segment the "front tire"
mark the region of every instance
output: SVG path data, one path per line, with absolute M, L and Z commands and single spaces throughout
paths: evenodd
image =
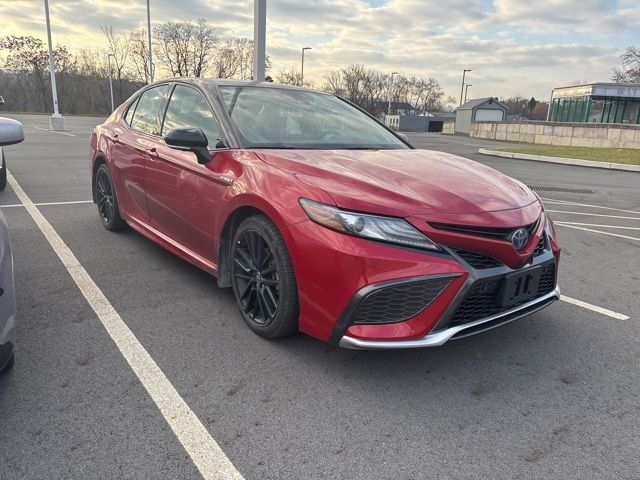
M 113 181 L 107 165 L 103 163 L 98 168 L 95 175 L 95 187 L 96 202 L 102 225 L 109 231 L 113 231 L 123 229 L 126 225 L 125 221 L 121 218 L 115 189 Z
M 6 161 L 3 153 L 1 155 L 2 157 L 2 161 L 0 173 L 0 191 L 4 191 L 6 188 L 7 180 L 7 176 Z
M 15 355 L 13 352 L 11 356 L 4 367 L 0 370 L 0 374 L 2 374 L 9 371 L 13 366 L 15 361 Z
M 244 220 L 234 233 L 230 257 L 232 264 L 232 288 L 240 311 L 247 325 L 257 334 L 264 338 L 281 338 L 297 332 L 299 312 L 297 285 L 291 260 L 282 236 L 275 225 L 265 215 L 255 215 Z

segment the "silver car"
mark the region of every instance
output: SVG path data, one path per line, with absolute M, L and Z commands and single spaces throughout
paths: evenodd
M 0 210 L 0 373 L 6 371 L 13 365 L 14 357 L 14 349 L 16 333 L 15 322 L 15 304 L 13 270 L 13 261 L 7 223 L 4 215 Z M 6 183 L 6 168 L 4 146 L 19 143 L 24 140 L 22 125 L 18 121 L 0 117 L 0 155 L 2 163 L 2 172 L 0 172 L 0 181 L 3 190 Z

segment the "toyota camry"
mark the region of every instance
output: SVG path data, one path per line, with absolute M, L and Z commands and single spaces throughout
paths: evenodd
M 404 348 L 434 346 L 499 326 L 538 311 L 558 299 L 557 272 L 560 251 L 553 225 L 539 198 L 526 185 L 484 165 L 448 153 L 414 149 L 406 140 L 348 101 L 324 92 L 269 83 L 180 78 L 147 85 L 120 106 L 92 135 L 90 156 L 93 196 L 102 225 L 109 231 L 129 226 L 189 262 L 213 274 L 221 287 L 231 287 L 241 315 L 250 329 L 264 338 L 282 337 L 300 331 L 327 342 L 349 348 Z

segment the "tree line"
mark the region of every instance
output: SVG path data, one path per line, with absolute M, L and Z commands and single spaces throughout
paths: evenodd
M 147 31 L 141 28 L 130 32 L 115 32 L 111 26 L 100 27 L 106 48 L 83 48 L 73 52 L 64 45 L 57 45 L 53 51 L 56 65 L 57 90 L 61 112 L 68 114 L 106 114 L 110 112 L 109 72 L 111 72 L 115 105 L 119 104 L 152 79 L 182 76 L 245 79 L 251 79 L 253 70 L 253 41 L 247 38 L 219 39 L 214 28 L 203 19 L 193 22 L 168 22 L 156 25 L 152 29 L 153 66 L 149 60 Z M 319 88 L 344 97 L 364 109 L 379 116 L 387 111 L 387 102 L 392 100 L 392 114 L 398 110 L 398 105 L 409 105 L 415 114 L 441 110 L 445 105 L 454 103 L 454 99 L 446 96 L 439 83 L 433 78 L 394 76 L 359 65 L 351 65 L 331 72 L 317 85 L 305 80 L 305 86 Z M 51 112 L 52 105 L 48 50 L 46 44 L 38 38 L 27 36 L 8 36 L 0 39 L 0 54 L 4 54 L 4 62 L 0 64 L 0 94 L 5 100 L 4 110 L 32 112 Z M 278 83 L 301 85 L 301 73 L 293 69 L 279 71 L 274 77 Z M 267 70 L 271 69 L 271 60 L 267 57 Z

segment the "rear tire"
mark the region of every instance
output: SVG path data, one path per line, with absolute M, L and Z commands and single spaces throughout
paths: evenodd
M 126 227 L 126 222 L 121 218 L 114 184 L 107 165 L 103 163 L 97 169 L 94 179 L 94 185 L 96 198 L 96 202 L 100 219 L 103 226 L 110 231 L 120 230 Z
M 297 288 L 295 275 L 290 257 L 284 241 L 277 227 L 265 215 L 255 215 L 244 220 L 234 233 L 230 251 L 232 286 L 235 298 L 243 318 L 251 330 L 263 338 L 281 338 L 298 332 L 299 309 Z
M 13 352 L 12 354 L 5 366 L 4 366 L 2 370 L 0 370 L 0 374 L 2 374 L 8 371 L 13 367 L 15 360 L 15 355 Z

